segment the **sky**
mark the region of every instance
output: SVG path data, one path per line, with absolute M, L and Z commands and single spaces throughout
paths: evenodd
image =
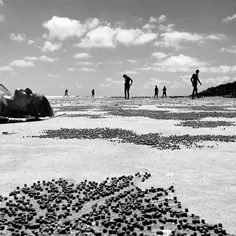
M 77 0 L 0 0 L 0 84 L 4 85 L 12 92 L 17 88 L 28 88 L 45 95 L 63 95 L 66 88 L 70 95 L 81 96 L 90 96 L 93 88 L 98 96 L 123 96 L 124 84 L 123 74 L 127 74 L 134 82 L 130 91 L 131 96 L 154 96 L 154 88 L 156 84 L 161 94 L 163 86 L 167 86 L 167 96 L 190 95 L 192 90 L 190 79 L 196 68 L 200 70 L 199 77 L 202 83 L 199 87 L 199 91 L 224 83 L 236 81 L 236 0 Z

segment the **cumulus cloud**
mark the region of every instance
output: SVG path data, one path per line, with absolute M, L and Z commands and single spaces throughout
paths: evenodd
M 111 87 L 111 84 L 100 84 L 100 87 L 103 88 Z
M 96 63 L 84 61 L 80 61 L 75 63 L 77 65 L 91 66 L 95 66 L 99 65 Z
M 106 78 L 107 83 L 108 82 L 112 82 L 113 81 L 112 78 Z
M 76 53 L 75 55 L 74 53 L 74 58 L 81 59 L 87 59 L 92 57 L 90 54 L 86 53 Z
M 5 18 L 5 16 L 1 14 L 0 15 L 0 22 L 3 22 Z
M 62 77 L 60 75 L 56 74 L 48 74 L 48 77 L 57 78 Z
M 4 0 L 0 0 L 0 6 L 4 6 L 5 5 L 3 1 Z
M 235 72 L 236 70 L 236 66 L 220 65 L 220 66 L 204 67 L 201 68 L 201 72 L 205 72 L 218 73 L 227 74 L 225 73 Z
M 137 71 L 133 70 L 127 70 L 124 72 L 121 73 L 123 74 L 137 74 Z
M 139 45 L 148 43 L 156 39 L 157 37 L 157 33 L 147 32 L 143 32 L 142 30 L 138 29 L 119 29 L 117 34 L 116 37 L 117 42 L 121 43 L 127 46 L 135 45 Z
M 226 35 L 222 34 L 215 34 L 213 35 L 209 35 L 205 38 L 211 40 L 215 40 L 220 41 L 226 39 Z
M 231 80 L 230 77 L 226 76 L 221 76 L 217 77 L 212 77 L 204 79 L 204 83 L 207 84 L 213 84 L 215 85 L 225 83 L 230 81 Z
M 92 29 L 98 26 L 100 22 L 97 18 L 89 19 L 82 23 L 81 22 L 77 20 L 71 19 L 65 17 L 61 17 L 53 16 L 51 19 L 43 23 L 43 27 L 47 29 L 49 32 L 49 37 L 52 38 L 57 38 L 61 40 L 64 40 L 70 37 L 78 37 L 78 38 L 85 34 L 87 31 Z
M 94 68 L 83 67 L 79 68 L 67 68 L 69 69 L 67 70 L 72 72 L 73 71 L 88 72 L 94 72 L 98 71 Z
M 200 61 L 196 58 L 188 56 L 182 55 L 184 54 L 180 54 L 177 56 L 171 56 L 165 60 L 158 62 L 157 61 L 154 65 L 158 66 L 169 67 L 176 68 L 180 68 L 199 67 L 207 65 L 207 63 L 202 61 Z
M 60 59 L 56 58 L 51 58 L 47 56 L 43 55 L 39 57 L 39 61 L 40 60 L 44 62 L 54 62 Z
M 168 55 L 168 54 L 161 52 L 154 52 L 150 55 L 153 57 L 159 59 L 157 60 L 161 60 L 167 57 Z
M 62 44 L 60 43 L 53 43 L 49 41 L 47 41 L 43 44 L 45 45 L 42 47 L 42 52 L 52 52 L 58 50 L 62 47 Z
M 35 44 L 35 41 L 33 40 L 28 40 L 28 44 L 33 45 L 31 44 Z
M 17 60 L 15 60 L 9 63 L 11 64 L 8 65 L 12 66 L 25 68 L 26 67 L 30 67 L 34 66 L 34 62 L 33 61 L 29 61 L 21 59 Z
M 195 42 L 200 41 L 204 39 L 203 36 L 200 35 L 196 33 L 182 32 L 177 31 L 174 31 L 170 32 L 165 32 L 161 34 L 162 41 L 159 41 L 155 42 L 155 46 L 166 47 L 179 47 L 181 42 L 188 42 L 186 41 Z
M 236 53 L 236 46 L 232 46 L 231 48 L 224 48 L 224 47 L 220 49 L 222 52 L 235 53 Z
M 5 66 L 0 67 L 0 72 L 14 71 L 13 70 L 13 68 L 11 66 L 7 65 Z
M 38 60 L 38 57 L 30 56 L 25 56 L 24 59 L 30 61 L 34 61 Z
M 167 20 L 166 19 L 167 17 L 165 15 L 161 15 L 158 19 L 158 23 L 161 23 Z
M 228 16 L 222 19 L 223 24 L 224 23 L 227 23 L 231 21 L 236 18 L 236 14 L 231 15 L 233 16 Z
M 159 86 L 157 87 L 161 86 L 161 87 L 170 83 L 170 81 L 160 79 L 156 78 L 150 78 L 143 86 L 144 89 L 154 88 L 155 85 Z M 160 91 L 160 88 L 159 89 Z
M 137 60 L 132 59 L 128 59 L 127 62 L 129 62 L 133 64 L 137 63 Z
M 18 42 L 22 42 L 26 40 L 26 35 L 23 33 L 17 34 L 17 35 L 13 33 L 11 33 L 10 35 L 9 33 L 9 38 L 14 41 Z
M 85 38 L 83 38 L 79 44 L 77 44 L 78 47 L 85 48 L 90 48 L 94 47 L 96 48 L 103 47 L 107 47 L 114 48 L 115 46 L 115 40 L 116 30 L 115 30 L 108 26 L 100 26 L 88 32 Z

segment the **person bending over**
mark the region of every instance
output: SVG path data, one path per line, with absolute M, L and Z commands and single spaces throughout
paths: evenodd
M 130 88 L 133 83 L 133 80 L 125 74 L 124 73 L 123 77 L 125 80 L 124 87 L 125 99 L 127 99 L 128 101 L 129 97 L 129 92 Z
M 45 117 L 47 116 L 52 117 L 54 116 L 54 112 L 49 102 L 45 96 L 37 93 L 32 92 L 32 90 L 28 88 L 24 89 L 16 89 L 13 95 L 2 85 L 0 83 L 0 116 L 3 117 L 21 118 L 26 117 Z

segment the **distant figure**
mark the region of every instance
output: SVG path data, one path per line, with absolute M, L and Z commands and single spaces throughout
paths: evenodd
M 165 86 L 164 86 L 162 90 L 163 92 L 162 98 L 167 97 L 166 93 L 166 89 L 167 90 Z
M 127 99 L 128 101 L 129 97 L 129 93 L 130 87 L 133 83 L 133 80 L 125 74 L 124 73 L 123 77 L 125 80 L 124 87 L 125 99 Z
M 94 97 L 95 95 L 95 90 L 93 88 L 91 92 L 91 97 Z
M 63 98 L 66 97 L 68 98 L 68 90 L 66 88 L 64 96 L 63 97 Z
M 197 86 L 199 82 L 201 86 L 202 85 L 198 77 L 199 71 L 197 68 L 196 73 L 193 74 L 191 78 L 192 86 L 193 86 L 192 99 L 194 99 L 194 94 L 195 92 L 198 98 L 199 98 Z
M 158 88 L 156 84 L 154 91 L 154 98 L 158 98 L 159 89 Z

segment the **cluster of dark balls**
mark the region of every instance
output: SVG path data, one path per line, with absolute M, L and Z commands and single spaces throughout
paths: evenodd
M 167 189 L 150 187 L 149 189 L 141 189 L 138 185 L 152 176 L 146 172 L 144 174 L 138 173 L 134 175 L 108 178 L 101 183 L 85 180 L 79 184 L 75 184 L 63 179 L 47 181 L 37 182 L 30 186 L 24 185 L 22 188 L 18 187 L 10 193 L 8 197 L 2 197 L 0 204 L 0 234 L 3 235 L 21 236 L 26 235 L 93 235 L 97 236 L 104 235 L 119 235 L 117 236 L 131 235 L 135 236 L 162 235 L 167 231 L 172 235 L 190 235 L 194 236 L 201 235 L 216 235 L 220 236 L 227 235 L 221 224 L 210 225 L 198 216 L 189 213 L 187 208 L 183 209 L 176 196 L 174 196 L 174 187 L 172 186 Z
M 138 145 L 145 145 L 162 150 L 170 149 L 173 150 L 178 150 L 182 148 L 190 148 L 194 147 L 201 148 L 205 146 L 200 143 L 203 141 L 231 142 L 236 142 L 236 136 L 210 135 L 181 135 L 179 136 L 175 135 L 167 136 L 163 136 L 158 133 L 153 133 L 143 134 L 139 135 L 131 131 L 122 129 L 99 128 L 91 129 L 72 129 L 62 128 L 57 130 L 45 130 L 44 133 L 38 136 L 33 136 L 31 137 L 47 138 L 70 139 L 103 139 L 108 140 L 113 142 L 128 143 L 132 143 Z
M 165 120 L 199 120 L 208 117 L 217 117 L 234 118 L 236 117 L 236 113 L 234 112 L 211 112 L 207 111 L 201 112 L 181 112 L 179 113 L 175 112 L 163 111 L 143 110 L 128 109 L 116 108 L 107 108 L 108 115 L 109 114 L 114 116 L 131 117 L 137 117 L 135 116 L 142 117 L 147 117 L 152 119 Z
M 222 126 L 235 126 L 235 123 L 231 122 L 223 121 L 196 121 L 190 120 L 192 121 L 183 121 L 178 124 L 176 124 L 176 126 L 180 126 L 196 128 L 214 128 Z

